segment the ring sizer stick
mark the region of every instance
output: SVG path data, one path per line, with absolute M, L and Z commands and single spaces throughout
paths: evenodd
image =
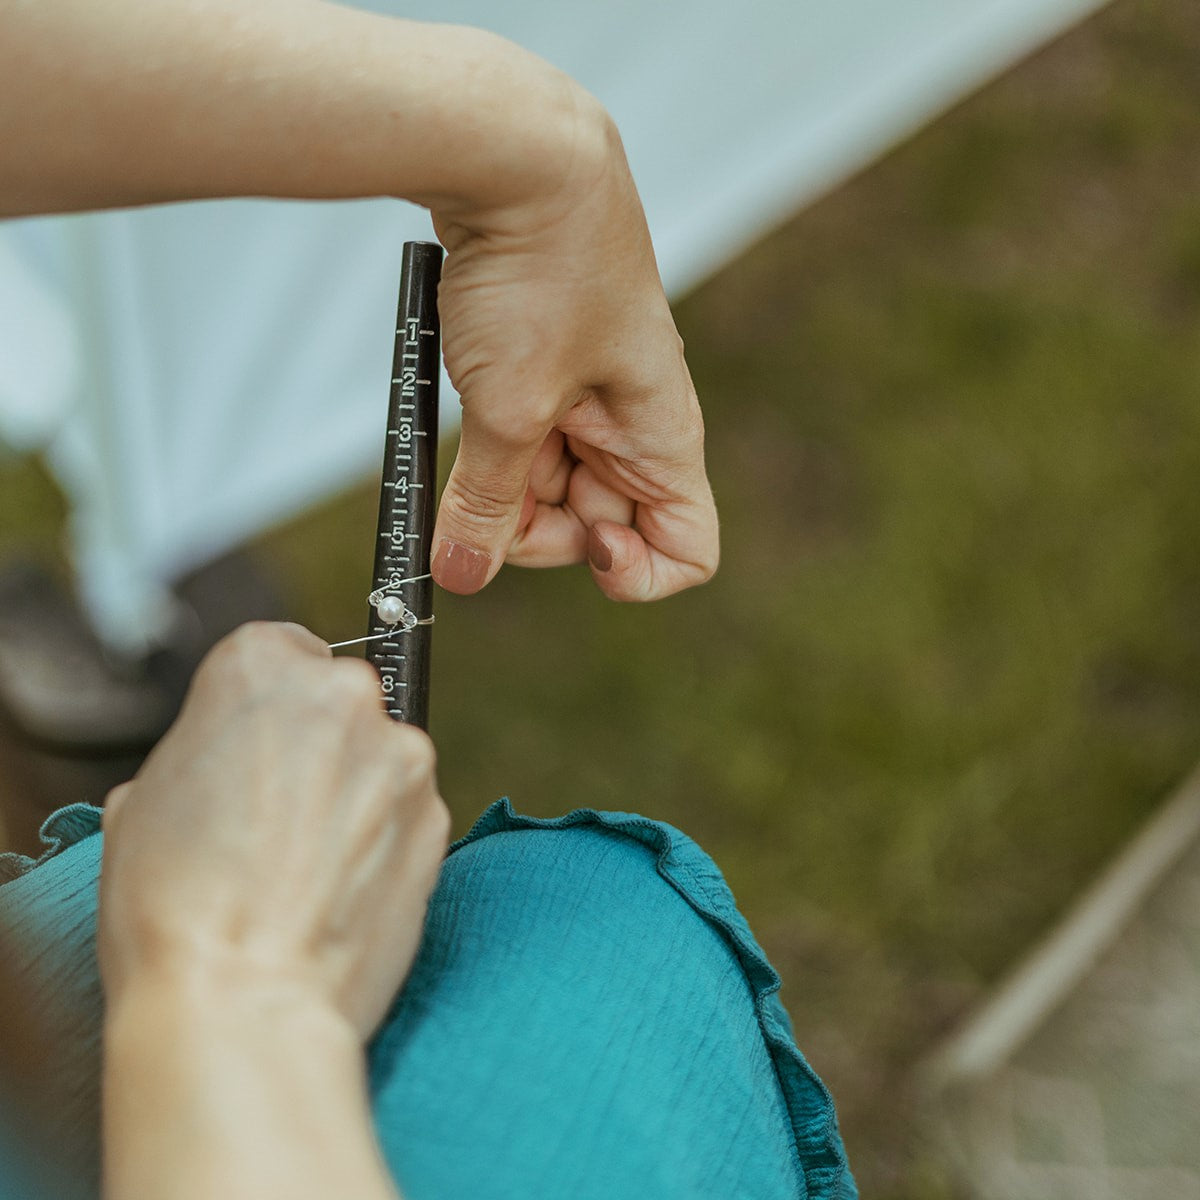
M 394 719 L 426 729 L 428 721 L 433 584 L 429 572 L 436 503 L 436 462 L 438 427 L 438 390 L 441 364 L 437 293 L 444 250 L 435 243 L 409 242 L 404 246 L 373 579 L 366 657 L 379 671 L 387 712 Z

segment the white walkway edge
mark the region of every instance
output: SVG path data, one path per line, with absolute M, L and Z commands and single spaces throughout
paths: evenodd
M 918 1081 L 930 1091 L 938 1091 L 986 1076 L 1001 1067 L 1068 996 L 1125 927 L 1155 887 L 1200 835 L 1200 770 L 1199 766 L 1077 901 L 1060 922 L 996 989 L 991 999 L 921 1065 L 917 1073 Z

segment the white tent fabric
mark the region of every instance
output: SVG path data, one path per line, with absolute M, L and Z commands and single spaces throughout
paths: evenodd
M 396 201 L 311 204 L 259 201 L 226 201 L 0 224 L 0 433 L 20 446 L 43 445 L 74 510 L 72 537 L 82 591 L 97 624 L 111 641 L 131 645 L 160 632 L 170 620 L 170 580 L 374 469 L 380 452 L 400 249 L 404 239 L 432 236 L 426 214 Z M 1103 0 L 747 0 L 734 5 L 705 0 L 609 0 L 603 5 L 524 0 L 499 7 L 476 0 L 443 0 L 436 7 L 375 0 L 364 8 L 492 28 L 555 62 L 595 92 L 618 120 L 644 201 L 668 291 L 678 296 L 759 236 L 1012 61 L 1101 5 Z

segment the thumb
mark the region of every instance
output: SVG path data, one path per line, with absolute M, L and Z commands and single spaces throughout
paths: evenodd
M 470 418 L 469 409 L 464 408 L 462 431 L 456 460 L 441 498 L 433 542 L 432 573 L 435 581 L 446 590 L 465 595 L 479 591 L 497 572 L 516 531 L 526 494 L 531 467 L 547 431 L 540 429 L 527 438 L 507 432 L 500 434 Z

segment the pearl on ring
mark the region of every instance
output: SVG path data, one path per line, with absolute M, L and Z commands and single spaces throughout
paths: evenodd
M 386 625 L 393 626 L 403 621 L 408 611 L 402 600 L 397 596 L 390 595 L 382 598 L 376 606 L 376 612 L 380 620 Z

